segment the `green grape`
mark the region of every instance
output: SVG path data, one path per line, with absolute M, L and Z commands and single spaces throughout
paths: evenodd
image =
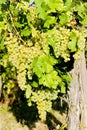
M 23 90 L 27 89 L 26 88 L 26 70 L 23 71 L 18 73 L 17 78 L 18 83 L 20 88 Z
M 70 33 L 70 30 L 63 28 L 58 29 L 60 30 L 56 30 L 55 29 L 54 34 L 56 34 L 55 38 L 56 36 L 56 42 L 54 48 L 54 52 L 56 57 L 58 58 L 60 55 L 63 59 L 64 57 L 64 59 L 66 62 L 70 60 L 69 56 L 70 58 L 70 54 L 68 50 L 68 45 Z
M 43 122 L 44 121 L 46 120 L 46 115 L 47 111 L 50 112 L 52 108 L 52 104 L 51 101 L 47 101 L 45 100 L 41 102 L 37 102 L 37 105 L 39 116 Z
M 82 50 L 83 51 L 85 47 L 85 41 L 87 40 L 85 40 L 83 35 L 82 34 L 78 40 L 78 44 L 76 45 L 78 45 L 78 49 Z
M 80 59 L 83 51 L 79 50 L 73 55 L 73 56 L 75 60 L 76 60 Z
M 32 89 L 30 85 L 28 84 L 27 83 L 26 88 L 25 95 L 27 99 L 29 99 L 32 93 Z
M 46 120 L 46 113 L 51 111 L 52 107 L 52 100 L 53 100 L 57 99 L 58 91 L 54 90 L 56 91 L 52 90 L 54 91 L 43 90 L 39 90 L 36 92 L 32 92 L 31 101 L 36 102 L 38 110 L 39 116 L 43 122 L 44 121 Z

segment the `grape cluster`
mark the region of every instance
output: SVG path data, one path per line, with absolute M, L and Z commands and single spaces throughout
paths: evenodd
M 86 41 L 85 36 L 86 38 L 86 34 L 84 30 L 83 31 L 81 30 L 74 30 L 75 34 L 76 33 L 78 41 L 77 42 L 77 50 L 73 56 L 75 60 L 80 59 L 81 56 L 84 50 Z
M 53 91 L 45 90 L 40 90 L 36 92 L 33 92 L 32 90 L 32 95 L 31 100 L 34 102 L 36 102 L 38 110 L 39 117 L 40 117 L 42 121 L 45 121 L 46 119 L 46 113 L 51 111 L 52 107 L 52 100 L 58 99 L 57 98 L 58 90 L 51 90 Z
M 38 113 L 41 120 L 44 121 L 46 120 L 46 116 L 47 112 L 50 112 L 52 108 L 52 102 L 49 100 L 43 100 L 42 102 L 38 102 L 37 100 L 37 103 Z
M 28 79 L 31 80 L 32 78 L 32 71 L 31 64 L 33 60 L 35 57 L 40 55 L 43 54 L 42 50 L 40 48 L 39 44 L 36 43 L 35 46 L 28 47 L 22 44 L 21 45 L 19 40 L 18 42 L 18 39 L 14 36 L 10 36 L 5 43 L 6 47 L 7 46 L 9 56 L 9 60 L 11 63 L 12 61 L 13 67 L 14 65 L 17 70 L 17 77 L 18 83 L 21 89 L 24 90 L 24 89 L 26 85 L 26 75 L 28 75 Z
M 41 42 L 40 43 L 43 50 L 44 54 L 49 55 L 49 50 L 50 52 L 49 48 L 49 45 L 46 41 L 46 35 L 47 34 L 43 33 L 41 35 Z
M 64 58 L 65 61 L 67 61 L 71 59 L 69 58 L 70 56 L 68 48 L 69 37 L 70 35 L 70 30 L 63 27 L 61 27 L 57 29 L 55 27 L 52 31 L 53 38 L 54 36 L 54 38 L 52 42 L 55 42 L 53 46 L 54 53 L 57 59 L 58 58 L 61 56 L 63 58 Z M 48 37 L 51 38 L 52 36 Z M 49 34 L 47 35 L 49 36 Z
M 76 53 L 72 56 L 76 59 L 80 58 L 81 55 L 83 50 L 84 50 L 85 46 L 85 33 L 83 29 L 83 31 L 80 29 L 73 29 L 71 30 L 64 27 L 57 28 L 55 27 L 52 31 L 52 32 L 47 34 L 47 38 L 51 40 L 49 40 L 48 39 L 48 43 L 49 45 L 49 41 L 53 43 L 52 44 L 51 46 L 53 47 L 54 53 L 56 57 L 57 58 L 62 57 L 64 60 L 66 62 L 70 60 L 70 54 L 71 52 L 68 45 L 71 40 L 70 39 L 71 34 L 72 32 L 75 33 L 76 37 L 77 37 L 76 46 L 76 51 L 73 53 Z M 52 38 L 53 36 L 53 40 Z

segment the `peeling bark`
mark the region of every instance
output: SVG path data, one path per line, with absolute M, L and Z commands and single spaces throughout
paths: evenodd
M 0 76 L 0 97 L 1 99 L 2 87 L 2 83 L 1 74 Z
M 87 71 L 86 69 L 85 56 L 83 52 L 81 59 L 75 61 L 73 70 L 70 73 L 72 77 L 71 88 L 69 94 L 69 106 L 68 121 L 68 130 L 87 130 L 87 98 L 86 100 L 87 96 Z
M 68 130 L 79 130 L 79 117 L 80 113 L 79 102 L 79 91 L 78 76 L 78 72 L 79 74 L 78 69 L 79 68 L 77 63 L 75 61 L 74 66 L 74 68 L 70 73 L 72 77 L 71 88 L 69 94 L 69 111 L 68 115 L 69 119 L 68 124 Z
M 79 78 L 79 82 L 80 86 L 79 84 L 80 88 L 80 112 L 81 116 L 80 123 L 80 129 L 78 130 L 87 130 L 87 72 L 86 67 L 85 58 L 84 54 L 83 54 L 81 59 L 79 68 L 80 68 Z

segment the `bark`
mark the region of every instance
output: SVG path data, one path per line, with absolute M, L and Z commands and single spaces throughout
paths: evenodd
M 83 53 L 82 58 L 80 64 L 80 72 L 79 77 L 80 91 L 80 105 L 81 113 L 80 111 L 81 116 L 80 123 L 80 130 L 87 130 L 87 72 L 86 68 L 85 57 Z
M 1 74 L 0 76 L 0 97 L 1 99 L 2 87 L 2 83 Z
M 80 97 L 79 93 L 79 89 L 78 78 L 78 72 L 79 74 L 78 70 L 79 72 L 78 67 L 79 69 L 77 62 L 74 63 L 74 68 L 70 73 L 72 77 L 71 88 L 69 94 L 69 111 L 68 115 L 69 119 L 68 124 L 68 130 L 79 130 L 79 117 L 80 113 L 79 102 L 79 95 Z
M 1 99 L 2 87 L 2 83 L 1 72 L 1 65 L 0 68 L 0 97 Z
M 68 130 L 87 130 L 87 98 L 86 100 L 87 94 L 87 71 L 86 69 L 85 56 L 83 52 L 81 59 L 80 59 L 76 61 L 75 61 L 73 70 L 70 73 L 72 77 L 71 88 L 69 94 L 69 106 L 68 121 Z

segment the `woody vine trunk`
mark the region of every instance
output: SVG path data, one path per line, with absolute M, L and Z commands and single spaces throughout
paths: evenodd
M 68 121 L 68 130 L 87 130 L 87 72 L 86 67 L 85 56 L 84 51 L 80 59 L 75 61 L 73 70 L 70 73 L 72 77 L 71 88 L 69 94 L 69 106 Z

